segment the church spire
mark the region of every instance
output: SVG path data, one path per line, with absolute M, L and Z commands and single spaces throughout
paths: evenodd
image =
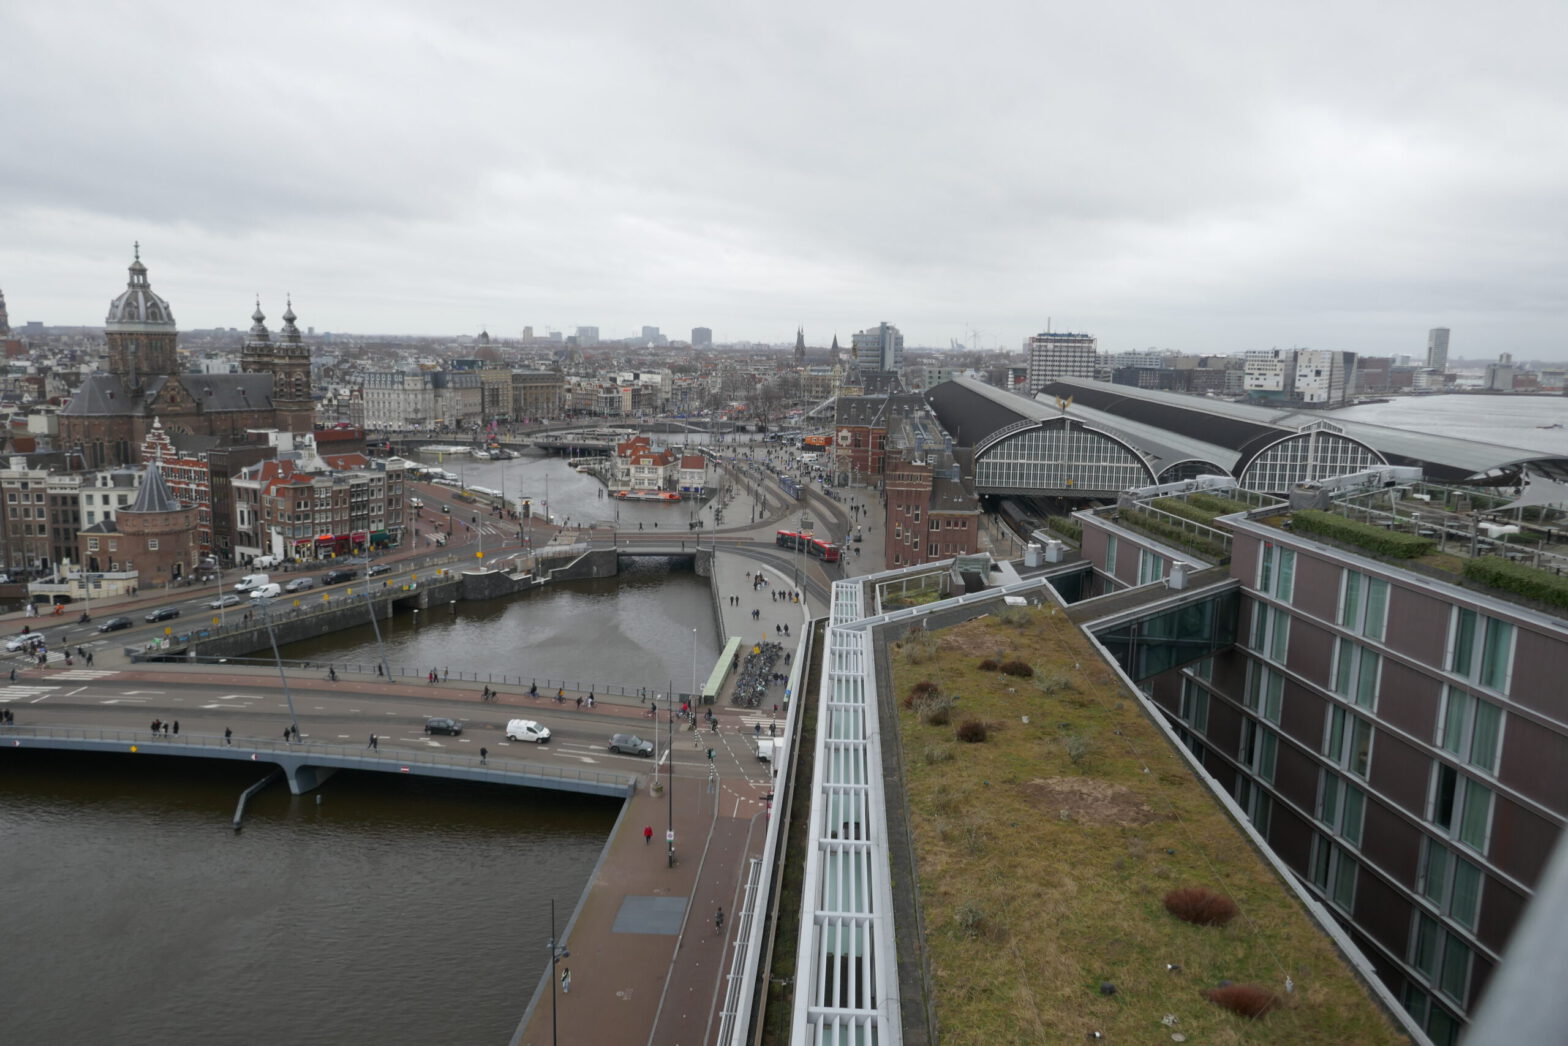
M 794 352 L 795 361 L 797 365 L 803 364 L 805 359 L 806 349 L 803 327 L 798 327 L 795 347 Z
M 280 332 L 284 342 L 292 344 L 299 343 L 301 339 L 300 334 L 295 322 L 297 318 L 292 308 L 291 296 L 287 296 L 286 301 L 286 310 L 282 316 L 283 324 Z
M 258 295 L 256 301 L 256 306 L 252 316 L 253 323 L 249 333 L 250 340 L 257 341 L 267 341 L 271 338 L 265 323 L 265 316 L 261 308 Z

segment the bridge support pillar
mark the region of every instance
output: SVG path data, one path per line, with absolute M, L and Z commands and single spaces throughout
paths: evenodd
M 335 773 L 335 768 L 316 766 L 293 760 L 284 760 L 282 763 L 291 793 L 295 795 L 303 795 L 319 787 L 331 776 Z

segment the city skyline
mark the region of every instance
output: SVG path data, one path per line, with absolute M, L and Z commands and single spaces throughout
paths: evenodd
M 1222 354 L 1286 344 L 1380 355 L 1423 353 L 1429 328 L 1452 327 L 1457 357 L 1561 358 L 1568 277 L 1568 144 L 1536 129 L 1564 123 L 1567 92 L 1553 49 L 1568 15 L 1544 3 L 1423 7 L 1418 19 L 1394 10 L 1328 10 L 1291 23 L 1258 8 L 1074 10 L 1069 17 L 1027 6 L 802 5 L 786 10 L 616 5 L 614 14 L 483 5 L 434 15 L 412 4 L 321 12 L 285 4 L 239 30 L 221 13 L 155 1 L 131 11 L 96 3 L 89 36 L 75 13 L 23 6 L 0 14 L 13 65 L 0 95 L 10 120 L 0 179 L 0 277 L 15 324 L 96 325 L 135 239 L 185 329 L 243 326 L 258 289 L 274 311 L 288 291 L 317 330 L 434 334 L 598 326 L 608 335 L 654 323 L 670 334 L 708 326 L 720 342 L 788 343 L 798 325 L 819 345 L 888 320 L 914 345 L 1018 349 L 1043 329 L 1092 332 L 1106 352 L 1151 346 Z

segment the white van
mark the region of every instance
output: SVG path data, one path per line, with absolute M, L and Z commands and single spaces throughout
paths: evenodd
M 270 583 L 270 576 L 265 573 L 257 573 L 244 576 L 234 587 L 235 592 L 246 592 L 254 590 Z
M 251 561 L 250 565 L 257 570 L 275 568 L 281 565 L 281 561 L 279 557 L 270 554 L 257 557 Z
M 251 599 L 276 598 L 282 595 L 282 586 L 275 583 L 269 583 L 260 586 L 251 590 L 250 595 Z
M 424 503 L 422 499 L 418 497 L 410 497 L 409 502 L 410 506 L 417 510 L 424 508 Z
M 548 742 L 551 737 L 551 730 L 536 721 L 525 719 L 513 719 L 508 722 L 505 735 L 509 741 L 530 741 L 541 744 Z
M 772 762 L 778 749 L 778 741 L 771 738 L 762 738 L 757 741 L 757 757 L 760 761 L 767 762 Z

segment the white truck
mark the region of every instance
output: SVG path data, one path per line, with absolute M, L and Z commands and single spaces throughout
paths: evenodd
M 760 738 L 757 742 L 757 758 L 764 762 L 772 762 L 778 749 L 780 742 L 773 738 Z

